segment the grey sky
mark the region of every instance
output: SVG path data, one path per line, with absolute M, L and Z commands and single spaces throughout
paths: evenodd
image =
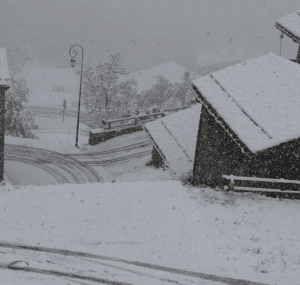
M 21 54 L 27 54 L 45 64 L 62 67 L 68 67 L 70 58 L 68 52 L 70 46 L 76 43 L 83 45 L 85 52 L 85 62 L 96 62 L 100 59 L 106 60 L 109 54 L 120 52 L 122 56 L 122 63 L 129 71 L 133 71 L 149 67 L 169 61 L 173 61 L 180 64 L 192 65 L 196 64 L 197 52 L 234 44 L 238 44 L 261 53 L 272 51 L 279 54 L 279 32 L 274 26 L 275 20 L 284 15 L 300 9 L 300 0 L 109 0 L 0 0 L 1 45 L 11 50 L 9 60 L 16 61 Z M 282 56 L 289 58 L 296 58 L 297 46 L 292 40 L 284 37 Z

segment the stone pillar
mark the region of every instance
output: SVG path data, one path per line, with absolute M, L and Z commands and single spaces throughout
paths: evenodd
M 0 86 L 0 182 L 4 181 L 3 180 L 4 170 L 4 146 L 5 128 L 5 93 L 8 88 L 6 87 Z
M 9 89 L 10 85 L 10 81 L 9 76 L 7 59 L 6 50 L 5 48 L 0 48 L 0 182 L 4 181 L 3 180 L 4 172 L 4 149 L 5 127 L 5 92 Z
M 296 61 L 299 65 L 300 63 L 300 44 L 299 46 L 297 56 Z

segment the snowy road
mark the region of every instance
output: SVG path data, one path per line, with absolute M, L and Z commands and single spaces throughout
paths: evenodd
M 40 184 L 75 183 L 82 183 L 101 182 L 102 179 L 98 173 L 90 167 L 83 164 L 70 157 L 54 152 L 40 149 L 14 145 L 5 144 L 5 173 L 12 182 L 18 185 L 19 179 L 25 186 L 24 181 L 28 180 L 29 184 L 33 184 L 28 179 L 33 178 L 36 180 L 40 179 Z M 14 162 L 22 163 L 27 165 L 27 170 L 31 168 L 31 175 L 30 173 L 19 171 L 17 174 L 15 167 L 18 165 Z M 52 180 L 48 177 L 52 177 Z
M 49 117 L 58 116 L 62 116 L 62 107 L 61 109 L 52 107 L 29 107 L 30 110 L 37 116 L 46 116 L 48 115 Z M 77 118 L 77 112 L 78 111 L 74 110 L 67 109 L 65 115 L 65 116 Z
M 152 150 L 152 146 L 151 142 L 147 141 L 136 143 L 112 149 L 99 152 L 90 153 L 84 154 L 69 154 L 69 155 L 84 164 L 95 165 L 101 165 L 101 166 L 120 163 L 125 162 L 131 159 L 138 158 L 147 155 L 151 154 Z
M 223 285 L 221 284 L 240 285 L 261 285 L 266 284 L 243 280 L 184 270 L 146 263 L 115 258 L 88 253 L 54 248 L 50 248 L 0 242 L 0 256 L 1 254 L 0 272 L 4 270 L 11 270 L 59 277 L 75 282 L 78 280 L 91 281 L 95 283 L 120 285 L 131 284 L 182 284 Z

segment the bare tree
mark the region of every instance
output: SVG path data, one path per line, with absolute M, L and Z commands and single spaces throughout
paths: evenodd
M 92 125 L 96 125 L 101 124 L 101 117 L 106 116 L 110 117 L 113 112 L 112 110 L 125 108 L 127 103 L 137 94 L 135 88 L 136 82 L 132 79 L 128 79 L 127 75 L 129 74 L 125 68 L 119 66 L 120 54 L 110 55 L 110 60 L 107 62 L 100 61 L 98 65 L 94 68 L 88 66 L 83 69 L 83 101 L 86 111 L 86 120 L 89 120 Z

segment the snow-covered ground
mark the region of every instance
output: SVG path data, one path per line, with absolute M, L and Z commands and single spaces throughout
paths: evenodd
M 122 155 L 134 154 L 142 151 L 151 150 L 151 144 L 146 134 L 142 131 L 114 138 L 103 143 L 94 146 L 88 145 L 88 138 L 89 134 L 87 125 L 80 124 L 79 143 L 79 148 L 75 147 L 76 130 L 77 118 L 69 117 L 65 117 L 64 124 L 62 117 L 52 116 L 48 114 L 47 116 L 36 116 L 36 121 L 38 125 L 38 129 L 32 131 L 40 139 L 27 139 L 8 136 L 5 137 L 5 143 L 10 144 L 43 149 L 58 152 L 62 154 L 81 154 L 104 153 L 111 150 L 120 149 L 134 145 L 149 142 L 145 147 L 137 149 L 133 148 L 124 152 L 120 151 Z M 105 181 L 109 182 L 114 181 L 147 181 L 164 180 L 173 179 L 169 171 L 145 166 L 146 162 L 152 158 L 150 153 L 140 157 L 115 164 L 104 166 L 93 165 L 93 167 Z M 8 161 L 5 165 L 5 173 L 7 177 L 6 181 L 13 180 L 18 185 L 41 185 L 56 184 L 55 180 L 47 173 L 41 169 L 37 170 L 35 166 L 14 161 Z M 116 153 L 108 154 L 104 156 L 107 159 L 116 157 Z M 98 159 L 91 156 L 92 159 L 96 160 Z M 89 159 L 81 159 L 85 161 Z
M 61 185 L 42 187 L 21 187 L 7 192 L 3 186 L 0 201 L 0 213 L 1 241 L 84 252 L 131 261 L 137 261 L 208 274 L 249 280 L 271 284 L 299 284 L 300 256 L 300 232 L 299 225 L 300 205 L 299 201 L 273 199 L 249 194 L 226 194 L 209 189 L 183 187 L 179 181 L 151 182 L 140 182 L 109 183 L 78 185 Z M 0 262 L 19 260 L 26 261 L 33 267 L 47 268 L 51 266 L 38 253 L 19 256 L 10 252 L 1 245 Z M 61 271 L 72 270 L 73 264 L 67 259 L 51 260 Z M 87 270 L 82 259 L 76 259 L 76 269 L 83 265 L 79 274 L 86 274 Z M 122 282 L 122 274 L 114 275 L 114 271 L 108 270 L 108 278 Z M 90 274 L 97 276 L 104 270 L 99 264 Z M 172 279 L 181 280 L 181 284 L 192 284 L 187 281 L 183 281 L 180 275 L 173 274 Z M 7 282 L 12 278 L 0 274 L 3 284 L 16 284 Z M 38 280 L 36 284 L 40 284 L 39 275 L 34 275 L 30 281 Z M 196 284 L 208 284 L 199 280 Z M 158 282 L 142 284 L 164 284 Z
M 10 144 L 14 144 L 38 148 L 55 151 L 62 153 L 80 153 L 79 149 L 75 147 L 76 133 L 77 119 L 72 117 L 65 117 L 63 123 L 63 118 L 56 116 L 47 115 L 45 116 L 36 116 L 36 122 L 38 126 L 38 129 L 32 131 L 39 139 L 27 139 L 9 136 L 5 136 L 5 143 Z M 80 129 L 78 141 L 80 145 L 84 145 L 88 143 L 88 134 L 89 136 L 88 127 L 80 122 Z
M 208 285 L 233 284 L 251 284 L 233 279 L 242 279 L 269 284 L 299 284 L 300 268 L 300 230 L 299 226 L 300 202 L 291 200 L 279 200 L 251 194 L 230 194 L 210 189 L 186 187 L 174 179 L 169 171 L 145 166 L 152 156 L 149 154 L 113 164 L 91 166 L 103 176 L 104 183 L 77 185 L 71 184 L 40 186 L 0 186 L 0 284 L 95 284 L 95 282 L 57 275 L 49 272 L 55 270 L 60 272 L 94 277 L 137 284 L 204 284 Z M 108 157 L 111 150 L 126 147 L 129 154 L 138 152 L 130 148 L 134 144 L 142 144 L 148 141 L 146 134 L 142 132 L 121 136 L 95 146 L 88 146 L 88 127 L 80 124 L 79 148 L 75 148 L 76 118 L 68 117 L 62 123 L 62 117 L 47 112 L 44 116 L 37 116 L 38 129 L 34 131 L 40 140 L 5 137 L 5 143 L 50 150 L 65 154 L 83 155 L 94 153 L 105 153 Z M 37 91 L 35 103 L 30 106 L 61 108 L 63 97 L 48 90 Z M 66 254 L 51 254 L 37 247 L 48 247 L 57 250 L 70 250 L 109 257 L 110 261 L 98 259 L 87 260 L 78 256 L 71 257 Z M 203 278 L 192 277 L 185 272 L 179 274 L 136 266 L 127 261 L 136 261 L 196 272 Z M 32 166 L 16 162 L 9 162 L 11 171 L 28 173 L 28 180 L 43 176 Z M 38 273 L 8 270 L 7 265 L 15 261 L 24 261 L 20 267 L 50 270 L 47 275 Z M 15 249 L 13 243 L 37 246 L 35 251 Z M 12 244 L 10 249 L 4 245 L 8 243 Z M 42 97 L 37 94 L 53 94 Z M 114 257 L 124 261 L 113 261 Z M 48 184 L 56 184 L 54 180 Z

